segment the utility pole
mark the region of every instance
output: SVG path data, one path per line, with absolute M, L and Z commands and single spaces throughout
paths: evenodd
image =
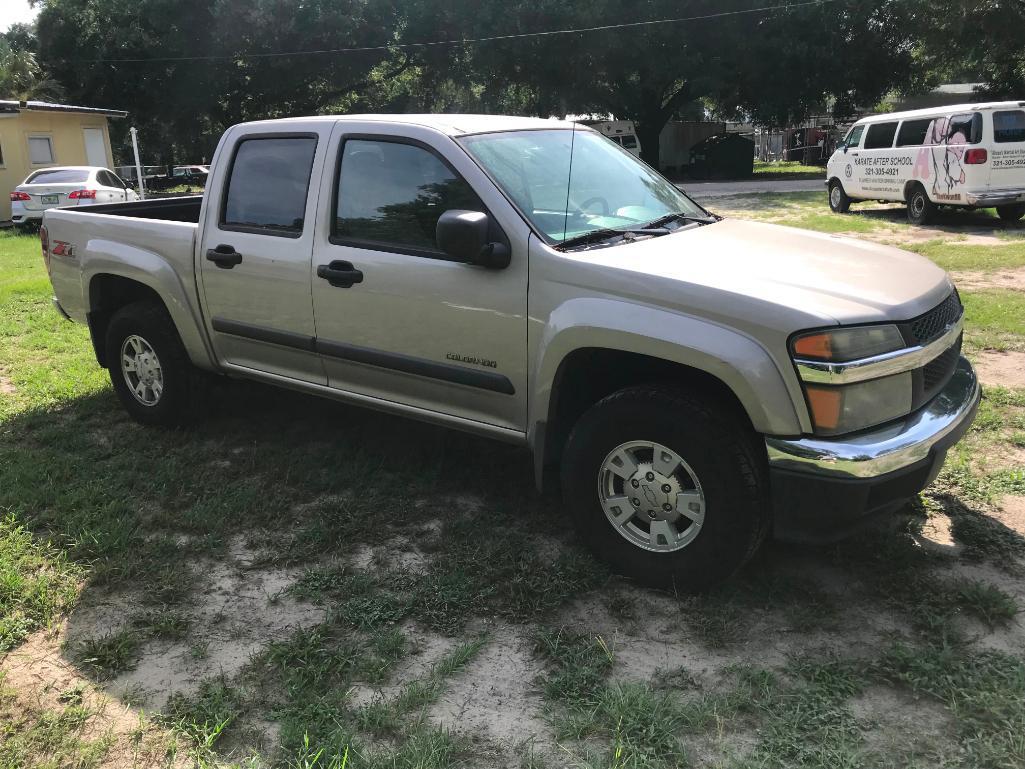
M 145 200 L 145 189 L 142 168 L 140 161 L 137 132 L 136 128 L 132 125 L 130 132 L 132 140 L 136 170 L 138 182 L 140 199 Z

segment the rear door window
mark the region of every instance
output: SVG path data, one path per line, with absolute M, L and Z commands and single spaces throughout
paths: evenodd
M 951 117 L 947 128 L 946 139 L 946 144 L 978 144 L 982 139 L 982 113 L 959 114 Z
M 221 229 L 293 237 L 299 237 L 303 231 L 310 180 L 317 140 L 313 137 L 263 137 L 242 140 L 237 146 L 225 191 L 221 225 Z
M 622 142 L 624 148 L 631 149 L 635 149 L 637 146 L 637 141 L 635 136 L 631 135 L 627 135 L 623 137 Z
M 1012 110 L 1008 111 L 998 111 L 993 113 L 994 139 L 996 143 L 1016 143 L 1025 142 L 1025 110 Z
M 865 143 L 865 149 L 875 149 L 892 148 L 897 129 L 898 122 L 890 122 L 888 123 L 876 123 L 869 126 Z

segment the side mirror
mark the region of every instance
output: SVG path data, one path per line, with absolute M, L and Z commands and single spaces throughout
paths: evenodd
M 442 214 L 436 225 L 436 240 L 439 247 L 446 253 L 458 260 L 466 263 L 494 269 L 503 269 L 509 265 L 511 256 L 509 249 L 504 243 L 490 241 L 491 224 L 488 215 L 482 212 L 465 210 L 449 210 Z

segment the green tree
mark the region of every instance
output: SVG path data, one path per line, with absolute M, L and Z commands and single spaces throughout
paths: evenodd
M 47 75 L 39 65 L 34 54 L 28 49 L 14 47 L 5 36 L 0 36 L 0 98 L 19 100 L 58 100 L 62 97 L 63 91 L 59 83 Z

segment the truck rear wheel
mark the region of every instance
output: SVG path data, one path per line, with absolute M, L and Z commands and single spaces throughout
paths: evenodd
M 165 308 L 153 302 L 143 301 L 125 306 L 111 318 L 106 335 L 106 358 L 113 387 L 123 405 L 136 421 L 150 425 L 175 426 L 185 423 L 191 415 L 195 373 L 175 327 Z
M 622 390 L 597 403 L 577 422 L 566 446 L 563 461 L 563 494 L 579 536 L 618 572 L 643 582 L 690 592 L 702 590 L 733 575 L 756 551 L 767 533 L 770 519 L 764 452 L 754 435 L 726 409 L 714 406 L 690 392 L 667 386 L 639 386 Z
M 909 222 L 916 225 L 925 225 L 931 223 L 935 217 L 937 206 L 931 201 L 925 188 L 919 184 L 915 184 L 909 192 L 907 200 L 907 214 Z
M 1015 204 L 997 207 L 997 211 L 999 218 L 1005 221 L 1015 222 L 1021 220 L 1025 215 L 1025 203 Z

